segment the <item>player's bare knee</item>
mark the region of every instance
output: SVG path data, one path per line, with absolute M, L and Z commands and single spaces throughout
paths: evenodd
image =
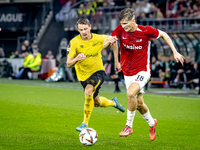
M 93 95 L 94 89 L 95 88 L 91 85 L 87 85 L 85 89 L 85 95 Z
M 89 90 L 85 90 L 85 94 L 86 96 L 93 95 L 93 91 Z
M 127 91 L 127 98 L 128 100 L 134 98 L 135 96 L 133 92 L 128 90 Z

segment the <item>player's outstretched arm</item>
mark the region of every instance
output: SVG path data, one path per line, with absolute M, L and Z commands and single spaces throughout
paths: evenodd
M 164 38 L 162 39 L 168 44 L 172 51 L 174 55 L 174 57 L 177 63 L 178 62 L 180 61 L 182 65 L 183 65 L 185 57 L 184 59 L 184 55 L 183 57 L 180 53 L 179 54 L 175 48 L 173 43 L 171 39 L 167 33 L 163 31 L 160 31 L 160 38 Z
M 76 64 L 76 62 L 77 62 L 86 58 L 86 57 L 83 53 L 79 53 L 76 57 L 73 58 L 68 55 L 67 58 L 67 67 L 70 68 Z
M 121 70 L 121 66 L 118 60 L 118 46 L 117 42 L 116 42 L 112 44 L 113 53 L 114 55 L 115 69 L 116 72 L 120 72 Z
M 118 40 L 116 36 L 110 36 L 104 40 L 103 48 L 106 49 L 108 49 L 112 44 L 117 42 L 117 40 Z

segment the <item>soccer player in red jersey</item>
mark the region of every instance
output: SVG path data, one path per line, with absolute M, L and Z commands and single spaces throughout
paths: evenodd
M 115 60 L 115 70 L 118 72 L 122 71 L 124 75 L 125 83 L 127 91 L 127 97 L 128 101 L 127 108 L 127 120 L 126 125 L 122 132 L 119 133 L 119 136 L 127 136 L 133 133 L 132 126 L 135 114 L 136 109 L 137 109 L 149 125 L 150 133 L 149 131 L 150 140 L 154 140 L 156 136 L 155 128 L 157 124 L 157 120 L 152 118 L 148 108 L 143 101 L 144 85 L 149 81 L 151 72 L 150 63 L 150 43 L 151 43 L 150 39 L 154 39 L 161 38 L 168 44 L 172 51 L 174 55 L 174 57 L 177 62 L 179 61 L 183 64 L 184 60 L 183 56 L 177 52 L 168 34 L 162 31 L 157 29 L 150 26 L 142 26 L 137 24 L 135 20 L 135 13 L 133 9 L 129 8 L 126 8 L 121 11 L 119 16 L 120 24 L 112 33 L 111 35 L 114 39 L 118 38 L 120 46 L 121 56 L 121 61 L 120 59 L 121 65 L 118 61 L 118 47 L 116 41 L 112 43 L 105 40 L 104 44 L 104 48 L 108 48 L 111 44 L 113 49 Z

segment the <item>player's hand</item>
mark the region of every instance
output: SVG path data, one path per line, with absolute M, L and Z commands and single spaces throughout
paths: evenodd
M 121 70 L 121 66 L 119 62 L 117 63 L 115 63 L 115 70 L 118 74 Z
M 118 38 L 115 36 L 109 36 L 107 39 L 109 43 L 113 44 L 113 43 L 117 42 Z
M 86 57 L 83 53 L 79 53 L 76 58 L 78 62 L 79 61 L 85 59 Z
M 177 63 L 180 62 L 181 62 L 182 66 L 185 60 L 184 56 L 177 52 L 175 54 L 174 52 L 174 57 Z

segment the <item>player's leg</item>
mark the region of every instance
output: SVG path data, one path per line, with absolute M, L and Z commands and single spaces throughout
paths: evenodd
M 128 87 L 127 92 L 127 97 L 128 101 L 127 108 L 127 120 L 125 128 L 119 133 L 119 136 L 127 136 L 133 133 L 132 126 L 135 114 L 135 113 L 137 106 L 137 102 L 136 95 L 140 89 L 140 87 L 138 83 L 133 83 Z
M 75 129 L 78 131 L 82 131 L 83 129 L 88 127 L 88 125 L 91 114 L 92 111 L 94 106 L 94 101 L 93 96 L 94 86 L 90 84 L 87 84 L 86 88 L 85 86 L 85 96 L 84 111 L 84 120 L 82 124 L 78 127 Z
M 113 97 L 112 100 L 110 100 L 104 97 L 100 97 L 97 95 L 94 99 L 94 106 L 97 107 L 104 107 L 105 108 L 111 106 L 116 108 L 122 112 L 126 112 L 125 111 L 124 107 L 120 104 L 117 98 L 118 97 Z
M 94 90 L 94 99 L 95 107 L 102 107 L 106 108 L 104 107 L 112 106 L 116 108 L 122 112 L 126 112 L 125 111 L 122 105 L 120 104 L 119 103 L 118 99 L 115 97 L 112 98 L 112 100 L 110 100 L 104 97 L 99 97 L 98 94 L 102 84 L 103 84 L 104 80 L 104 76 L 102 75 L 101 77 L 99 74 L 98 78 L 99 78 L 98 84 L 95 85 Z
M 141 93 L 140 92 L 137 96 L 137 109 L 145 120 L 146 120 L 149 125 L 150 132 L 149 133 L 150 139 L 153 141 L 154 140 L 156 136 L 156 132 L 155 129 L 157 124 L 157 120 L 152 118 L 152 117 L 147 106 L 144 104 L 143 99 L 143 94 Z
M 125 111 L 122 105 L 120 104 L 119 103 L 117 98 L 115 97 L 112 98 L 112 100 L 110 100 L 104 97 L 99 97 L 98 94 L 102 84 L 103 84 L 105 75 L 106 74 L 102 71 L 98 71 L 96 77 L 98 77 L 94 79 L 96 79 L 95 83 L 96 82 L 94 85 L 94 94 L 93 99 L 94 97 L 95 105 L 96 107 L 101 106 L 99 107 L 104 107 L 104 108 L 109 106 L 113 106 L 119 110 L 123 112 Z
M 127 90 L 127 97 L 128 101 L 127 110 L 127 119 L 126 126 L 123 131 L 118 135 L 123 136 L 127 136 L 131 134 L 132 134 L 132 126 L 135 114 L 135 113 L 137 106 L 137 100 L 136 95 L 139 93 L 141 93 L 141 91 L 145 85 L 148 81 L 150 77 L 150 71 L 142 71 L 137 74 L 133 76 L 124 76 L 126 88 Z
M 114 102 L 110 100 L 106 99 L 108 98 L 103 97 L 99 97 L 99 91 L 101 87 L 102 83 L 103 85 L 105 73 L 101 71 L 96 73 L 96 78 L 95 82 L 96 82 L 94 85 L 94 92 L 93 96 L 94 100 L 94 106 L 97 107 L 105 107 L 103 108 L 110 106 L 114 106 Z
M 93 93 L 94 89 L 93 85 L 88 84 L 85 89 L 85 96 L 84 111 L 84 121 L 87 125 L 89 122 L 89 118 L 90 120 L 91 113 L 93 109 L 94 105 Z
M 96 72 L 89 77 L 86 81 L 82 81 L 81 83 L 83 87 L 85 90 L 85 95 L 84 112 L 84 120 L 82 124 L 78 127 L 76 129 L 77 131 L 81 131 L 83 128 L 87 128 L 88 126 L 88 125 L 92 110 L 94 106 L 94 100 L 95 98 L 98 94 L 99 88 L 100 90 L 101 85 L 104 81 L 105 72 L 103 71 L 98 71 Z
M 95 107 L 104 107 L 105 108 L 110 106 L 114 106 L 114 102 L 111 100 L 106 99 L 108 98 L 103 97 L 99 97 L 99 95 L 97 95 L 94 99 L 94 103 Z
M 146 121 L 148 122 L 149 126 L 154 126 L 154 121 L 149 111 L 148 107 L 144 104 L 143 99 L 143 94 L 141 93 L 140 92 L 137 96 L 137 109 Z

